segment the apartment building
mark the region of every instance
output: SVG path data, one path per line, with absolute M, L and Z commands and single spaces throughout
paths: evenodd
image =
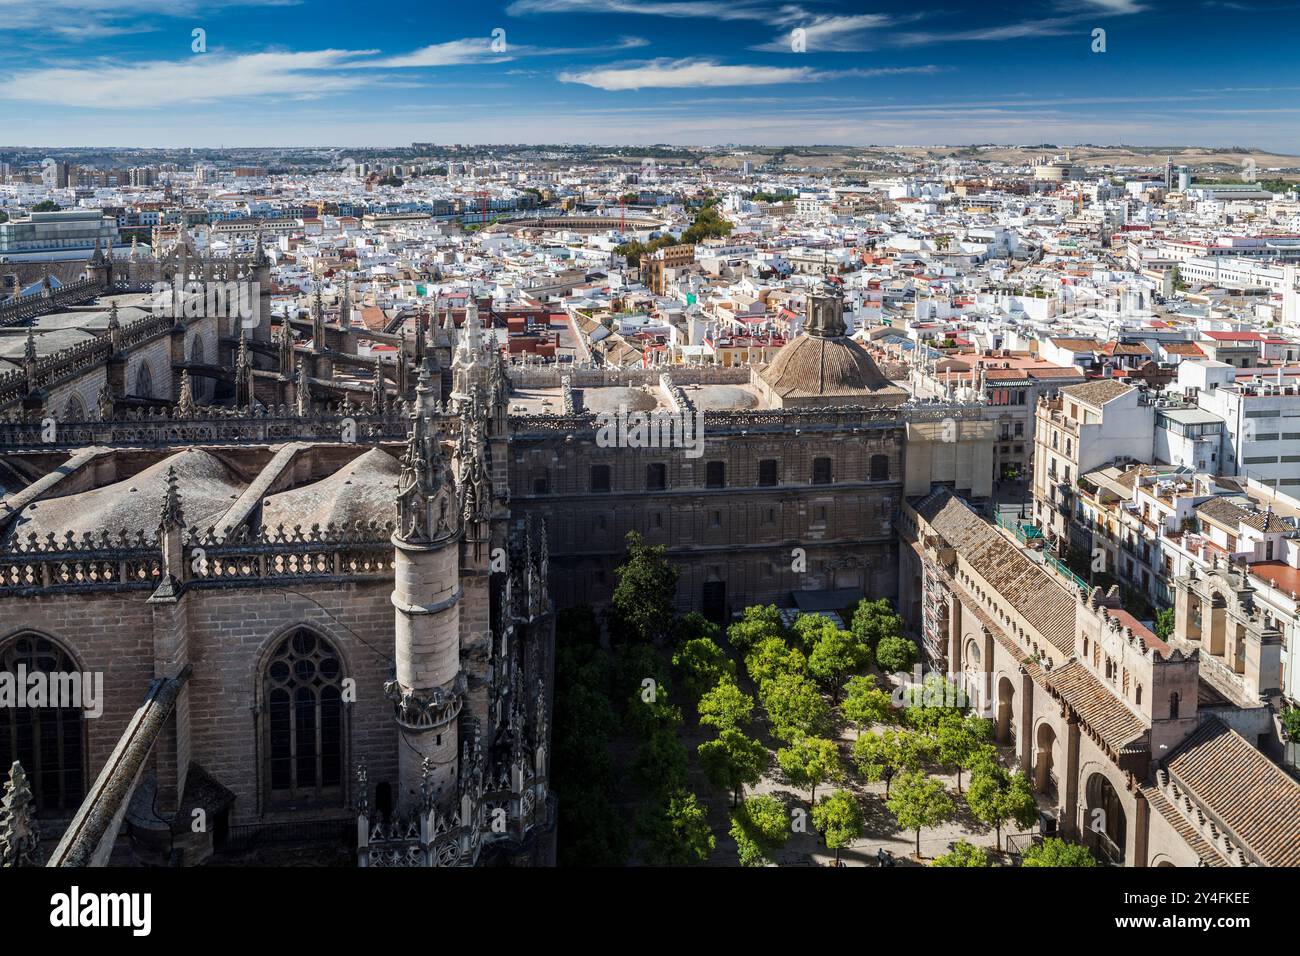
M 1143 389 L 1115 380 L 1101 380 L 1063 387 L 1057 397 L 1039 400 L 1036 411 L 1033 500 L 1034 520 L 1059 555 L 1070 546 L 1071 516 L 1075 509 L 1075 483 L 1079 476 L 1113 460 L 1150 461 L 1155 417 L 1154 402 Z

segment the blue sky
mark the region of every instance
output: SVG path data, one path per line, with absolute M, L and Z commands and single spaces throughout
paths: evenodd
M 57 146 L 377 145 L 434 142 L 862 144 L 1091 143 L 1238 145 L 1300 153 L 1300 55 L 1294 42 L 1300 3 L 1281 0 L 1032 0 L 1022 3 L 813 0 L 516 0 L 356 3 L 337 0 L 0 0 L 7 41 L 0 64 L 0 143 Z M 193 52 L 193 30 L 205 30 L 206 52 Z M 1094 52 L 1096 30 L 1104 30 L 1105 52 Z

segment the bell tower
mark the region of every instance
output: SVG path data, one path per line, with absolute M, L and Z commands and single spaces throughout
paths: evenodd
M 462 595 L 459 574 L 462 528 L 456 483 L 433 420 L 438 408 L 426 369 L 421 369 L 411 427 L 398 484 L 398 527 L 392 538 L 395 554 L 393 603 L 395 610 L 395 679 L 385 683 L 384 693 L 394 704 L 399 736 L 397 812 L 408 815 L 419 808 L 428 760 L 427 798 L 445 809 L 457 799 L 458 719 L 467 686 L 460 659 L 460 604 Z

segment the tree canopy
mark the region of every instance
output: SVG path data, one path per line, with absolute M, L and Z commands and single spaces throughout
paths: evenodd
M 700 698 L 698 709 L 700 723 L 723 730 L 739 728 L 750 720 L 754 706 L 754 701 L 752 697 L 742 692 L 730 678 L 723 678 L 715 687 Z
M 731 791 L 733 795 L 733 805 L 743 797 L 744 787 L 756 784 L 768 763 L 769 755 L 767 749 L 761 742 L 751 739 L 736 728 L 722 729 L 717 739 L 701 743 L 697 749 L 701 766 L 709 780 L 714 786 Z
M 1031 782 L 1024 773 L 1010 774 L 996 762 L 990 761 L 981 764 L 973 774 L 966 798 L 973 815 L 984 823 L 994 826 L 997 848 L 1001 849 L 1001 828 L 1011 819 L 1024 829 L 1031 826 L 1038 820 L 1038 809 Z
M 818 786 L 827 781 L 837 781 L 843 778 L 843 771 L 835 741 L 823 738 L 802 736 L 795 740 L 787 747 L 779 749 L 776 756 L 778 764 L 794 786 L 808 788 L 810 792 L 810 803 L 814 803 Z
M 774 605 L 754 605 L 743 610 L 741 619 L 731 624 L 727 630 L 727 638 L 732 647 L 743 653 L 767 638 L 783 638 L 784 632 L 778 608 Z
M 840 709 L 843 716 L 860 729 L 865 729 L 877 724 L 894 722 L 898 716 L 889 693 L 877 687 L 873 679 L 865 676 L 854 676 L 844 686 L 844 694 Z
M 881 639 L 876 647 L 876 658 L 880 669 L 889 672 L 907 672 L 918 660 L 919 652 L 916 644 L 908 638 L 900 636 L 888 636 Z
M 796 674 L 784 673 L 762 683 L 760 690 L 761 698 L 774 734 L 781 740 L 792 741 L 803 735 L 816 736 L 828 729 L 830 722 L 829 708 L 816 685 L 808 679 Z
M 951 817 L 955 809 L 953 802 L 941 781 L 928 778 L 920 772 L 908 772 L 897 779 L 892 795 L 887 799 L 887 806 L 901 828 L 914 831 L 916 840 L 916 856 L 921 856 L 920 837 L 921 830 L 940 825 Z
M 695 794 L 679 788 L 667 795 L 661 800 L 644 808 L 638 819 L 637 834 L 645 841 L 641 855 L 648 864 L 676 866 L 704 863 L 714 850 L 716 842 L 708 824 L 707 816 L 708 808 L 699 801 Z
M 1085 847 L 1079 844 L 1067 843 L 1059 838 L 1050 837 L 1026 849 L 1022 856 L 1022 865 L 1028 867 L 1067 867 L 1084 868 L 1097 866 L 1097 862 Z
M 774 796 L 766 794 L 746 799 L 732 814 L 732 825 L 729 833 L 738 845 L 741 866 L 766 866 L 786 843 L 790 834 L 790 825 L 785 809 Z
M 684 691 L 692 700 L 697 700 L 724 677 L 735 677 L 735 664 L 715 641 L 705 636 L 685 641 L 673 656 L 673 664 L 681 678 Z
M 860 835 L 864 822 L 862 808 L 852 793 L 844 790 L 839 790 L 823 797 L 812 810 L 813 825 L 822 835 L 827 848 L 835 851 L 835 860 L 838 865 L 840 849 L 849 844 Z
M 612 595 L 613 629 L 623 639 L 649 643 L 659 642 L 670 633 L 675 617 L 674 599 L 679 571 L 667 562 L 665 546 L 648 546 L 639 533 L 633 531 L 626 534 L 627 552 L 624 562 L 614 571 L 618 580 Z
M 992 865 L 987 851 L 966 841 L 957 841 L 948 853 L 937 857 L 931 861 L 930 866 L 939 867 L 988 867 Z

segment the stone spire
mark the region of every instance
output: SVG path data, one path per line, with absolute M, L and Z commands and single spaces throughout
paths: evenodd
M 159 586 L 159 593 L 174 592 L 174 583 L 182 580 L 184 576 L 184 548 L 183 541 L 184 519 L 175 467 L 169 465 L 166 477 L 166 488 L 160 512 L 158 538 L 162 553 L 162 565 L 167 577 Z
M 305 362 L 298 361 L 295 383 L 295 402 L 297 415 L 304 418 L 310 414 L 312 405 L 311 401 L 310 384 L 306 371 Z
M 539 591 L 543 607 L 547 603 L 549 587 L 549 550 L 548 537 L 545 517 L 540 518 L 538 569 L 538 579 Z
M 117 303 L 113 302 L 110 306 L 109 316 L 107 327 L 111 346 L 114 354 L 119 354 L 122 350 L 123 345 L 122 338 L 122 328 L 119 319 Z
M 434 413 L 434 403 L 427 370 L 422 370 L 416 390 L 416 398 L 406 452 L 402 459 L 398 490 L 398 529 L 396 537 L 407 543 L 430 543 L 450 538 L 460 531 L 456 503 L 455 482 L 448 470 L 431 418 Z
M 416 313 L 415 320 L 416 326 L 414 344 L 414 363 L 417 368 L 422 367 L 425 363 L 426 347 L 425 336 L 424 315 L 422 311 Z
M 37 371 L 38 361 L 33 328 L 30 324 L 27 329 L 27 335 L 24 350 L 24 367 L 27 379 L 27 386 L 29 391 L 35 391 L 37 387 Z
M 460 331 L 458 344 L 453 363 L 453 386 L 452 395 L 460 409 L 468 408 L 477 389 L 487 389 L 490 367 L 484 346 L 483 327 L 479 319 L 477 306 L 471 294 L 467 308 L 465 324 Z
M 396 355 L 397 360 L 395 381 L 396 381 L 397 394 L 400 399 L 406 399 L 411 388 L 410 381 L 410 364 L 407 353 L 407 333 L 404 327 L 399 332 L 399 343 Z
M 97 405 L 100 418 L 101 421 L 111 421 L 115 413 L 115 400 L 110 387 L 107 381 L 100 388 L 97 398 Z
M 166 486 L 164 498 L 160 511 L 160 530 L 165 531 L 175 528 L 183 527 L 183 512 L 178 487 L 178 481 L 175 466 L 170 465 L 165 476 Z
M 286 316 L 280 325 L 279 354 L 279 365 L 280 375 L 285 378 L 291 377 L 294 373 L 294 335 L 289 318 Z
M 250 353 L 247 347 L 247 340 L 242 327 L 236 362 L 236 408 L 252 408 L 255 401 L 254 379 Z
M 382 363 L 380 359 L 376 358 L 374 363 L 372 385 L 372 403 L 376 411 L 382 412 L 387 406 L 387 391 Z
M 196 413 L 197 406 L 193 396 L 191 380 L 187 369 L 183 369 L 181 373 L 180 386 L 180 392 L 176 407 L 176 413 L 184 417 L 190 417 Z
M 342 271 L 341 294 L 339 313 L 339 326 L 345 329 L 349 328 L 351 323 L 351 299 L 348 272 Z
M 4 796 L 0 800 L 0 867 L 38 867 L 39 830 L 33 814 L 34 797 L 29 785 L 26 773 L 19 762 L 12 763 L 4 790 Z
M 479 318 L 477 305 L 474 296 L 470 294 L 466 310 L 466 319 L 460 335 L 456 356 L 456 363 L 465 365 L 474 364 L 480 360 L 482 353 L 482 337 L 483 327 Z
M 487 445 L 483 431 L 481 418 L 476 415 L 462 415 L 458 452 L 459 466 L 458 479 L 460 513 L 469 548 L 469 557 L 476 562 L 482 559 L 490 535 L 489 524 L 491 513 L 491 488 L 486 459 Z
M 443 323 L 442 328 L 446 335 L 449 347 L 454 351 L 457 344 L 458 331 L 453 318 L 450 307 L 443 312 Z
M 325 351 L 325 318 L 320 286 L 318 282 L 314 292 L 312 311 L 313 333 L 313 350 L 317 352 Z

